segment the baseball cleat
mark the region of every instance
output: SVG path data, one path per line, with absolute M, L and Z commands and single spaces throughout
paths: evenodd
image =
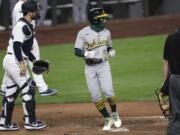
M 112 114 L 113 123 L 114 121 L 114 126 L 117 128 L 121 127 L 122 123 L 121 118 L 120 120 L 118 112 L 112 112 L 111 116 Z
M 113 120 L 109 117 L 107 118 L 105 118 L 105 123 L 103 128 L 101 129 L 105 131 L 106 131 L 110 130 L 112 125 L 113 125 Z
M 44 123 L 38 120 L 36 122 L 28 123 L 27 122 L 24 126 L 25 129 L 30 130 L 37 130 L 45 128 L 47 125 Z
M 8 124 L 0 124 L 0 131 L 14 131 L 19 130 L 19 128 L 16 124 L 12 123 Z
M 57 94 L 57 90 L 53 89 L 48 89 L 45 91 L 40 93 L 40 96 L 51 96 Z

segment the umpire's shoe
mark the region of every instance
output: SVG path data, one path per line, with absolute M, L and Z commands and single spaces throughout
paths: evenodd
M 9 124 L 5 124 L 5 118 L 1 117 L 0 118 L 0 131 L 14 131 L 19 130 L 19 128 L 16 124 L 12 123 Z
M 45 91 L 40 93 L 40 96 L 49 96 L 57 94 L 57 90 L 53 89 L 48 89 Z
M 24 128 L 28 130 L 37 130 L 45 128 L 47 125 L 44 123 L 38 120 L 37 121 L 30 123 L 25 123 Z

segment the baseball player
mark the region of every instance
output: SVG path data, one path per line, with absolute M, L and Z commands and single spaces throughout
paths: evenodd
M 90 26 L 88 26 L 79 31 L 76 40 L 74 50 L 75 55 L 84 58 L 86 64 L 85 65 L 85 73 L 87 84 L 92 100 L 94 103 L 96 107 L 103 116 L 105 119 L 105 123 L 103 129 L 104 130 L 110 130 L 112 125 L 115 124 L 113 125 L 117 128 L 121 126 L 121 121 L 119 117 L 119 115 L 116 109 L 116 100 L 115 95 L 112 84 L 112 79 L 110 67 L 108 60 L 108 57 L 114 57 L 115 53 L 115 51 L 112 47 L 111 35 L 109 30 L 105 28 L 105 21 L 108 16 L 108 14 L 106 14 L 102 8 L 92 8 L 88 13 L 88 17 L 90 24 Z M 103 93 L 110 105 L 112 113 L 111 112 L 111 116 L 106 109 L 104 101 L 103 101 L 101 93 Z
M 48 96 L 52 95 L 57 94 L 57 91 L 54 89 L 49 89 L 48 86 L 44 80 L 42 75 L 37 75 L 32 72 L 32 74 L 33 78 L 36 83 L 36 84 L 38 87 L 39 92 L 41 96 Z M 28 0 L 19 0 L 16 4 L 12 13 L 12 23 L 13 27 L 15 26 L 18 20 L 22 17 L 23 17 L 22 8 L 21 10 L 22 4 L 26 1 Z M 35 39 L 37 38 L 34 38 L 32 50 L 31 51 L 36 58 L 36 59 L 40 59 L 40 52 L 37 40 Z M 3 78 L 1 89 L 2 93 L 6 93 L 5 92 L 6 87 L 4 83 L 4 79 Z M 28 61 L 31 70 L 33 65 L 31 61 Z M 34 19 L 31 23 L 33 24 L 33 27 L 35 27 L 35 21 Z
M 31 53 L 31 49 L 33 45 L 34 35 L 34 31 L 32 23 L 31 25 L 32 20 L 34 20 L 38 18 L 38 12 L 39 12 L 37 3 L 35 1 L 31 0 L 32 1 L 25 2 L 22 6 L 23 18 L 19 19 L 19 20 L 15 26 L 14 26 L 10 36 L 9 45 L 7 49 L 7 53 L 4 58 L 3 63 L 3 67 L 5 71 L 4 80 L 6 87 L 5 99 L 4 108 L 4 118 L 1 118 L 0 125 L 0 130 L 6 131 L 9 130 L 18 130 L 19 128 L 17 125 L 11 122 L 13 110 L 14 110 L 15 99 L 17 98 L 19 92 L 21 92 L 21 95 L 23 99 L 23 110 L 25 115 L 24 118 L 24 128 L 28 130 L 41 129 L 47 126 L 46 125 L 46 124 L 38 120 L 36 120 L 36 110 L 35 95 L 35 91 L 36 83 L 31 79 L 27 69 L 27 59 L 28 59 L 32 62 L 33 62 L 38 59 Z

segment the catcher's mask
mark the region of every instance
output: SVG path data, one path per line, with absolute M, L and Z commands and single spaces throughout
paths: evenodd
M 103 8 L 91 8 L 93 9 L 89 10 L 88 15 L 88 19 L 91 24 L 95 25 L 99 25 L 103 23 L 104 24 L 106 19 L 108 18 L 108 14 L 106 13 L 105 12 Z
M 39 14 L 40 7 L 39 3 L 38 3 L 34 0 L 29 0 L 25 2 L 22 4 L 22 12 L 24 16 L 29 12 L 31 12 L 35 13 L 35 14 L 32 19 L 35 19 L 33 20 L 38 19 L 40 18 L 40 12 Z

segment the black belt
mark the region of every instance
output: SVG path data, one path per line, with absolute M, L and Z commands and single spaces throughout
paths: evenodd
M 12 53 L 8 52 L 7 53 L 7 54 L 12 55 Z
M 85 59 L 85 61 L 87 65 L 92 65 L 90 66 L 94 65 L 99 64 L 107 60 L 99 59 Z

